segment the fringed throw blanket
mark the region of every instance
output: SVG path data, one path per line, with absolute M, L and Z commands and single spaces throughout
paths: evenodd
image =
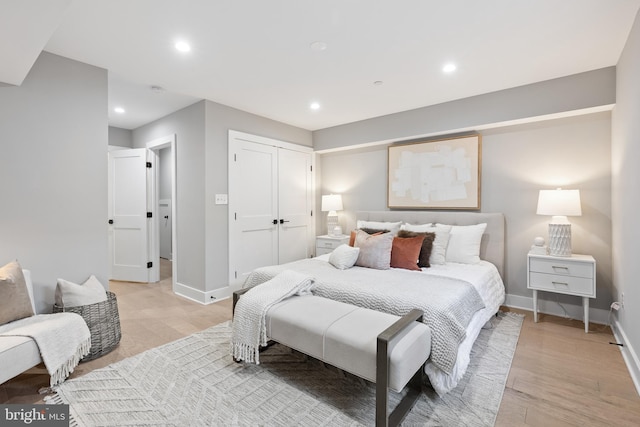
M 235 307 L 232 329 L 231 346 L 231 354 L 237 360 L 242 360 L 247 362 L 259 364 L 259 347 L 267 345 L 266 326 L 266 313 L 273 305 L 290 296 L 310 294 L 313 279 L 309 276 L 289 270 L 285 270 L 242 295 Z
M 56 313 L 35 315 L 0 326 L 0 336 L 20 336 L 32 338 L 38 346 L 43 361 L 51 378 L 49 383 L 54 386 L 64 381 L 77 365 L 82 357 L 89 353 L 91 345 L 91 335 L 85 321 L 80 315 L 73 313 Z

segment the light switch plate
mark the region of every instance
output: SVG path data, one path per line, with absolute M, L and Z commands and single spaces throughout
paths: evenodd
M 226 194 L 215 194 L 215 204 L 218 205 L 227 205 L 228 203 L 228 195 Z

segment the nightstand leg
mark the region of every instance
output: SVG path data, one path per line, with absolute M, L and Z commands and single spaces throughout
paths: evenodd
M 537 290 L 533 290 L 533 304 L 534 322 L 537 323 L 538 321 L 538 292 Z
M 584 315 L 585 333 L 588 333 L 589 325 L 589 298 L 587 297 L 583 297 L 583 305 Z

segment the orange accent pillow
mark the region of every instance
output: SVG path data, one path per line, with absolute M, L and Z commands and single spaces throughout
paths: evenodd
M 424 235 L 420 235 L 420 236 L 405 238 L 394 237 L 392 244 L 391 259 L 390 266 L 394 268 L 401 268 L 411 270 L 422 270 L 418 265 L 418 261 L 423 241 L 425 237 Z

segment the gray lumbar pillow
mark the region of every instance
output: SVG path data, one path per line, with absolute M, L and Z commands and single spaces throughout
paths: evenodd
M 22 269 L 17 261 L 13 261 L 0 268 L 0 325 L 16 320 L 32 316 L 34 313 L 31 303 L 28 290 Z
M 104 301 L 108 298 L 104 287 L 94 275 L 91 275 L 84 283 L 78 284 L 62 279 L 57 279 L 57 284 L 55 294 L 55 303 L 60 307 L 72 307 L 92 304 Z

